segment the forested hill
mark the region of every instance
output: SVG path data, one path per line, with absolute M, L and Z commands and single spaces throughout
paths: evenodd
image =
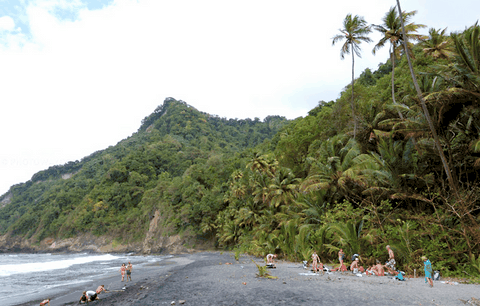
M 9 191 L 1 197 L 0 232 L 40 241 L 47 237 L 72 237 L 84 232 L 99 234 L 109 233 L 129 242 L 144 236 L 145 225 L 153 213 L 153 207 L 141 204 L 147 193 L 162 183 L 174 181 L 179 190 L 184 185 L 192 185 L 191 195 L 179 195 L 172 200 L 195 202 L 205 196 L 209 205 L 222 205 L 227 182 L 233 170 L 241 165 L 241 156 L 245 149 L 254 147 L 271 138 L 288 122 L 284 117 L 270 116 L 261 121 L 257 118 L 241 120 L 220 118 L 199 111 L 182 101 L 168 98 L 152 114 L 144 119 L 139 130 L 130 137 L 104 150 L 96 152 L 76 162 L 70 162 L 62 166 L 54 166 L 35 174 L 30 181 L 11 187 Z M 202 194 L 195 194 L 203 189 Z

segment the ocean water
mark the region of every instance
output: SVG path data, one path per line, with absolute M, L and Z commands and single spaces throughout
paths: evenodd
M 6 302 L 4 298 L 0 304 L 6 306 L 4 302 L 10 303 L 7 305 L 16 305 L 15 302 L 20 300 L 26 295 L 34 295 L 43 296 L 42 294 L 52 289 L 89 282 L 102 276 L 116 275 L 121 276 L 118 271 L 123 263 L 127 264 L 129 260 L 134 268 L 162 260 L 171 256 L 133 256 L 126 254 L 95 254 L 84 253 L 80 254 L 0 254 L 0 296 L 5 297 L 9 297 Z

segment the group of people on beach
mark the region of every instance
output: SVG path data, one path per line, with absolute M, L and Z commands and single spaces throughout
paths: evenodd
M 79 302 L 80 304 L 94 301 L 98 299 L 98 295 L 103 292 L 109 292 L 105 289 L 104 285 L 100 285 L 95 291 L 91 290 L 83 291 L 82 295 L 80 298 Z M 125 278 L 125 274 L 126 276 L 126 282 L 131 281 L 132 281 L 131 274 L 132 274 L 133 266 L 129 261 L 127 266 L 124 262 L 122 265 L 119 271 L 121 272 L 122 279 L 120 280 L 123 282 Z M 40 302 L 40 306 L 50 306 L 50 298 L 48 298 Z
M 100 285 L 95 291 L 92 290 L 84 291 L 79 301 L 79 303 L 86 303 L 94 301 L 98 299 L 98 295 L 102 292 L 109 292 L 105 289 L 104 285 Z M 122 279 L 120 280 L 123 282 L 125 278 L 125 274 L 126 276 L 126 281 L 132 281 L 131 276 L 131 274 L 133 267 L 130 261 L 127 266 L 124 262 L 122 265 L 119 271 L 121 272 Z
M 360 256 L 357 254 L 352 255 L 352 262 L 349 268 L 344 265 L 344 261 L 346 257 L 342 249 L 339 250 L 338 255 L 339 263 L 340 263 L 339 267 L 331 270 L 332 271 L 339 271 L 344 272 L 348 270 L 356 274 L 365 272 L 368 275 L 383 276 L 385 275 L 385 271 L 403 281 L 403 276 L 395 267 L 396 264 L 394 251 L 388 244 L 386 247 L 388 254 L 388 261 L 383 265 L 377 258 L 376 264 L 371 266 L 366 269 L 362 266 L 359 265 Z M 426 284 L 427 282 L 433 288 L 433 283 L 432 279 L 433 271 L 430 260 L 425 256 L 421 256 L 424 263 L 425 279 Z M 312 257 L 312 269 L 314 273 L 320 272 L 324 273 L 325 269 L 316 251 L 313 251 Z M 275 267 L 273 259 L 276 258 L 276 254 L 268 254 L 266 258 L 267 266 Z M 304 261 L 304 267 L 306 267 L 306 261 Z
M 119 271 L 121 272 L 122 279 L 121 280 L 123 283 L 126 273 L 126 282 L 131 281 L 131 274 L 133 267 L 131 263 L 132 262 L 128 262 L 128 265 L 125 265 L 125 263 L 123 263 Z

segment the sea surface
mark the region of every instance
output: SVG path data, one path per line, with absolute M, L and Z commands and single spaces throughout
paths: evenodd
M 100 276 L 117 275 L 120 277 L 119 269 L 123 263 L 127 264 L 129 260 L 134 268 L 160 261 L 171 256 L 135 256 L 127 254 L 98 254 L 80 253 L 78 254 L 0 254 L 0 295 L 2 298 L 0 304 L 4 306 L 18 305 L 26 295 L 36 295 L 41 296 L 52 289 L 90 282 Z M 90 288 L 94 290 L 97 288 Z

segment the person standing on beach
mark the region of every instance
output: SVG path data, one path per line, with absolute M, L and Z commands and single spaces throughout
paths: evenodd
M 40 306 L 44 306 L 48 304 L 48 306 L 50 306 L 50 298 L 48 298 L 46 299 L 40 303 Z
M 131 263 L 132 262 L 128 262 L 128 264 L 126 268 L 127 279 L 126 281 L 128 282 L 130 278 L 130 281 L 132 281 L 131 276 L 131 274 L 133 267 Z
M 396 263 L 394 257 L 394 253 L 392 249 L 391 249 L 389 245 L 387 245 L 386 248 L 388 252 L 389 256 L 389 259 L 387 263 L 386 264 L 387 267 L 394 271 L 395 271 L 395 265 Z
M 314 273 L 318 272 L 318 265 L 319 257 L 316 252 L 315 250 L 312 255 L 312 268 Z M 322 269 L 323 271 L 323 268 Z
M 122 283 L 124 281 L 125 271 L 126 273 L 126 268 L 125 263 L 123 263 L 119 271 L 121 272 L 122 280 L 121 279 Z
M 426 282 L 427 280 L 431 288 L 432 287 L 433 287 L 432 275 L 433 273 L 432 265 L 430 261 L 426 256 L 423 256 L 421 257 L 424 262 L 424 267 Z
M 340 249 L 338 253 L 338 254 L 340 265 L 339 269 L 342 270 L 343 262 L 345 255 L 343 251 L 343 249 Z

